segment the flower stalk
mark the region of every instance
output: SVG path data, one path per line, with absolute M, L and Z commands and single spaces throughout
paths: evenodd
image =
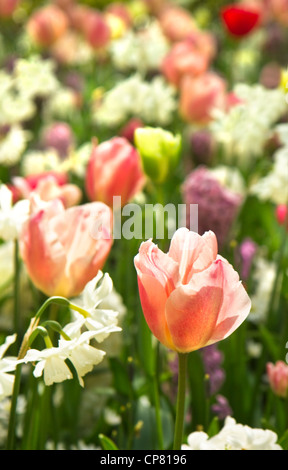
M 179 366 L 178 371 L 178 390 L 177 395 L 176 416 L 173 450 L 180 450 L 183 440 L 184 419 L 185 405 L 186 380 L 187 372 L 187 363 L 188 353 L 181 354 L 183 353 L 178 353 L 178 362 Z

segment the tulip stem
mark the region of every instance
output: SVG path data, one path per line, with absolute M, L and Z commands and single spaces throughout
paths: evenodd
M 178 389 L 176 411 L 176 417 L 174 437 L 174 441 L 173 450 L 181 450 L 182 441 L 184 424 L 185 399 L 186 387 L 187 363 L 188 354 L 178 353 Z
M 22 364 L 18 364 L 16 368 L 14 384 L 12 397 L 11 401 L 11 405 L 8 430 L 7 445 L 7 449 L 5 450 L 13 450 L 14 448 L 15 439 L 16 419 L 16 411 L 18 395 L 19 395 L 21 378 Z

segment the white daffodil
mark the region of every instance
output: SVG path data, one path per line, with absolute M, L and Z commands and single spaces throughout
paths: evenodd
M 0 347 L 0 401 L 7 397 L 12 395 L 14 383 L 14 379 L 15 379 L 14 375 L 9 373 L 15 371 L 17 363 L 16 358 L 12 358 L 8 357 L 6 358 L 3 357 L 10 345 L 14 343 L 16 339 L 16 334 L 7 336 L 5 341 Z
M 273 431 L 255 428 L 254 429 L 246 425 L 238 424 L 235 419 L 231 417 L 227 417 L 225 421 L 224 426 L 218 434 L 210 438 L 205 432 L 194 432 L 189 435 L 187 439 L 187 444 L 182 444 L 182 450 L 282 450 L 281 446 L 277 444 L 277 436 Z
M 92 370 L 94 366 L 99 364 L 103 359 L 105 355 L 105 352 L 97 349 L 89 344 L 90 340 L 94 337 L 94 332 L 86 331 L 77 338 L 76 337 L 70 340 L 59 340 L 59 347 L 68 348 L 69 352 L 68 357 L 75 369 L 77 373 L 79 382 L 82 387 L 84 386 L 83 378 L 82 377 Z
M 71 371 L 65 361 L 66 361 L 69 355 L 69 347 L 66 345 L 62 345 L 62 347 L 53 347 L 45 349 L 41 351 L 34 349 L 28 350 L 26 355 L 22 361 L 26 363 L 31 362 L 33 363 L 36 362 L 36 365 L 33 374 L 36 378 L 44 376 L 44 381 L 47 386 L 51 385 L 54 383 L 59 383 L 73 378 L 73 375 Z
M 30 204 L 28 200 L 18 201 L 14 206 L 12 199 L 12 193 L 6 185 L 1 185 L 0 190 L 0 238 L 5 241 L 9 241 L 18 239 L 22 226 L 27 219 L 29 215 Z
M 111 308 L 107 308 L 109 304 L 107 300 L 113 291 L 113 283 L 108 273 L 103 274 L 100 270 L 95 278 L 88 282 L 79 298 L 74 299 L 73 303 L 83 311 L 82 315 L 73 310 L 74 320 L 63 329 L 70 337 L 75 335 L 75 332 L 84 326 L 90 331 L 94 332 L 94 338 L 99 342 L 101 342 L 109 336 L 111 332 L 121 331 L 117 325 L 118 323 L 118 311 Z M 100 305 L 105 301 L 106 301 L 105 309 Z

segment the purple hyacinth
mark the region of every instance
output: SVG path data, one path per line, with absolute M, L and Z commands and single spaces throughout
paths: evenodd
M 212 408 L 212 412 L 221 420 L 223 420 L 228 416 L 232 416 L 232 411 L 227 399 L 223 396 L 221 395 L 217 395 L 216 398 L 216 403 L 212 405 L 211 410 Z
M 202 349 L 202 356 L 205 374 L 207 378 L 208 390 L 209 395 L 212 396 L 219 391 L 225 379 L 225 373 L 221 366 L 223 359 L 223 354 L 217 348 L 216 344 L 212 344 Z
M 206 167 L 200 166 L 190 173 L 184 182 L 183 187 L 183 199 L 187 207 L 187 224 L 190 225 L 190 213 L 189 208 L 190 204 L 198 204 L 198 233 L 201 235 L 206 231 L 212 230 L 217 237 L 219 248 L 223 248 L 228 239 L 229 233 L 236 218 L 242 201 L 242 196 L 223 186 Z
M 238 254 L 240 259 L 241 271 L 241 278 L 246 281 L 249 277 L 252 264 L 255 255 L 257 250 L 257 246 L 255 242 L 251 239 L 250 238 L 246 238 L 240 245 L 238 250 Z

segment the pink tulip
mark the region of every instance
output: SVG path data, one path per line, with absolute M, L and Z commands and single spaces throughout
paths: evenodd
M 36 287 L 48 296 L 58 295 L 70 298 L 79 295 L 89 280 L 91 280 L 103 266 L 109 254 L 112 244 L 111 226 L 112 222 L 112 214 L 110 209 L 102 203 L 91 203 L 65 209 L 63 203 L 58 199 L 45 203 L 41 200 L 41 206 L 35 195 L 31 200 L 32 213 L 24 227 L 20 239 L 20 251 L 29 276 Z M 97 238 L 92 236 L 93 225 L 101 220 L 103 236 Z
M 279 360 L 274 364 L 270 362 L 267 363 L 266 367 L 268 378 L 271 388 L 275 394 L 281 397 L 286 398 L 288 395 L 288 365 L 284 362 Z
M 51 4 L 43 7 L 35 11 L 29 19 L 26 26 L 28 34 L 32 38 L 35 43 L 41 47 L 49 47 L 59 39 L 66 31 L 68 27 L 68 19 L 64 12 L 60 8 L 55 5 Z
M 172 84 L 178 87 L 180 84 L 182 77 L 186 75 L 196 76 L 205 72 L 209 65 L 209 58 L 196 48 L 192 41 L 188 40 L 179 42 L 174 45 L 164 59 L 161 66 L 161 70 L 166 79 Z
M 150 329 L 156 338 L 167 347 L 180 353 L 187 353 L 217 342 L 226 338 L 237 329 L 250 312 L 251 302 L 239 278 L 238 274 L 225 259 L 217 254 L 217 240 L 215 234 L 210 231 L 201 236 L 184 228 L 180 228 L 174 234 L 167 254 L 163 253 L 151 240 L 142 243 L 138 254 L 135 258 L 135 264 L 138 280 L 140 298 L 144 315 Z
M 210 122 L 212 118 L 212 112 L 214 108 L 225 110 L 227 105 L 226 82 L 219 76 L 212 72 L 208 72 L 197 77 L 194 77 L 187 75 L 182 79 L 180 90 L 180 114 L 185 121 L 200 124 L 206 124 Z
M 0 0 L 0 18 L 8 18 L 12 16 L 19 3 L 19 0 Z
M 94 147 L 89 161 L 87 166 L 86 179 L 86 191 L 90 200 L 95 201 L 101 201 L 111 207 L 113 206 L 113 196 L 120 196 L 122 205 L 127 202 L 142 189 L 144 182 L 144 176 L 141 166 L 141 160 L 139 155 L 135 148 L 125 138 L 119 137 L 115 137 Z

